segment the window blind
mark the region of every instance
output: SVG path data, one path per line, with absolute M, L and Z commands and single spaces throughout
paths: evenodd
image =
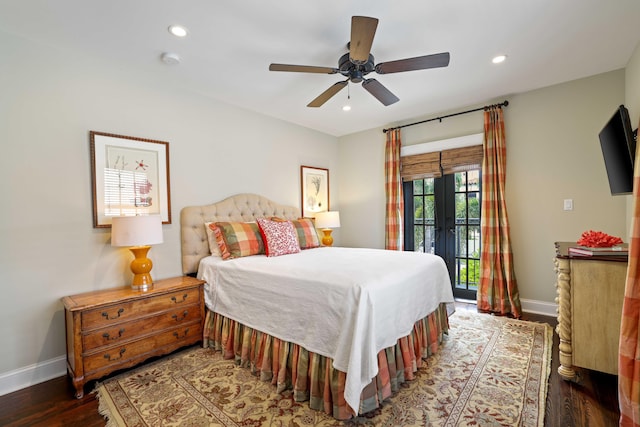
M 435 178 L 452 173 L 481 168 L 483 155 L 483 149 L 482 145 L 475 145 L 465 147 L 433 152 L 404 156 L 401 159 L 401 174 L 403 181 L 410 181 L 425 178 Z
M 477 146 L 472 146 L 447 150 L 441 152 L 441 160 L 440 164 L 444 174 L 452 174 L 458 172 L 466 171 L 474 169 L 480 169 L 482 165 L 483 153 L 483 149 L 482 145 L 475 145 Z
M 436 178 L 442 176 L 440 165 L 440 152 L 431 152 L 429 153 L 419 154 L 401 157 L 401 176 L 403 181 L 410 181 L 423 178 Z

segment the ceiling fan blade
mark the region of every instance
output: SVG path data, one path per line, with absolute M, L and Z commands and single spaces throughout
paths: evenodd
M 384 86 L 375 79 L 367 79 L 362 82 L 363 89 L 365 89 L 381 102 L 383 104 L 387 106 L 399 101 L 399 98 L 397 97 Z
M 350 53 L 350 61 L 355 64 L 365 64 L 368 60 L 376 30 L 378 23 L 378 19 L 369 17 L 359 16 L 352 16 L 351 33 L 351 37 L 349 45 Z
M 375 66 L 375 71 L 379 74 L 385 74 L 408 71 L 442 67 L 449 66 L 450 54 L 447 52 L 437 54 L 429 55 L 381 63 L 380 63 Z
M 348 84 L 347 80 L 340 82 L 334 84 L 308 104 L 307 107 L 319 107 L 323 105 L 327 101 L 336 94 Z
M 336 74 L 339 70 L 338 69 L 329 67 L 312 66 L 296 65 L 282 64 L 272 63 L 269 67 L 270 72 L 271 71 L 300 72 L 309 73 Z

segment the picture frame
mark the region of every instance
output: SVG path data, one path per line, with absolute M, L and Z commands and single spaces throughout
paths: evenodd
M 309 217 L 313 218 L 319 212 L 329 211 L 329 170 L 325 168 L 312 167 L 303 165 L 301 168 L 301 211 L 302 217 Z
M 94 228 L 110 228 L 112 216 L 131 215 L 160 215 L 163 224 L 171 224 L 171 216 L 169 162 L 169 142 L 94 131 L 90 131 L 90 142 Z

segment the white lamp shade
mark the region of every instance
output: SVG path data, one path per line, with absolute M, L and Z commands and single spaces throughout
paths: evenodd
M 316 227 L 321 229 L 336 228 L 340 228 L 340 219 L 338 211 L 327 211 L 321 212 L 316 214 L 315 219 L 315 223 Z
M 112 227 L 111 246 L 142 246 L 163 243 L 162 222 L 160 215 L 149 215 L 147 216 L 124 216 L 112 217 Z

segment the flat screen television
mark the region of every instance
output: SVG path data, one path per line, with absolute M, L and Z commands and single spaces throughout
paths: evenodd
M 633 186 L 634 163 L 636 144 L 629 117 L 628 111 L 622 104 L 601 131 L 599 134 L 600 143 L 603 155 L 611 193 L 612 195 L 633 193 Z

